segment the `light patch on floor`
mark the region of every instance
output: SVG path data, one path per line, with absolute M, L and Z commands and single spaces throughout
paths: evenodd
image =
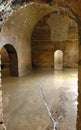
M 50 109 L 53 117 L 58 123 L 57 130 L 76 130 L 77 107 L 77 71 L 69 71 L 71 70 L 63 71 L 57 71 L 49 70 L 51 71 L 46 71 L 40 70 L 42 71 L 35 71 L 31 73 L 27 76 L 23 77 L 14 77 L 4 78 L 2 87 L 3 89 L 3 97 L 4 115 L 4 119 L 7 129 L 8 130 L 53 130 L 53 125 L 49 117 L 48 111 L 47 110 L 45 106 L 42 98 L 40 94 L 40 88 L 39 86 L 41 85 L 43 92 L 44 95 Z

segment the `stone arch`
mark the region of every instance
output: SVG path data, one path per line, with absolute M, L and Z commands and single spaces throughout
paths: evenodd
M 54 51 L 57 50 L 62 50 L 64 53 L 64 67 L 67 68 L 67 67 L 70 68 L 73 66 L 75 68 L 77 68 L 78 56 L 77 57 L 78 49 L 78 36 L 77 25 L 75 21 L 71 18 L 62 12 L 58 13 L 57 11 L 53 11 L 42 18 L 35 26 L 33 30 L 31 38 L 32 52 L 32 66 L 36 67 L 38 66 L 54 68 Z M 58 20 L 56 21 L 54 21 L 54 18 Z M 71 54 L 71 49 L 73 52 L 73 54 Z M 72 35 L 72 31 L 74 30 L 74 32 Z M 60 27 L 60 32 L 59 30 Z M 58 25 L 58 29 L 57 27 Z
M 1 49 L 1 64 L 2 76 L 18 76 L 18 61 L 17 52 L 15 48 L 11 45 L 9 44 L 5 44 Z

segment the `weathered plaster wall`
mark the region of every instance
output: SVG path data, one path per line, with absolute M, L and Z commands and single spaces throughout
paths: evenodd
M 39 42 L 40 43 L 36 42 L 38 43 L 34 42 L 36 43 L 33 42 L 34 46 L 33 44 L 32 51 L 32 63 L 33 67 L 37 68 L 44 67 L 54 68 L 54 54 L 56 50 L 62 50 L 63 52 L 64 61 L 63 66 L 65 68 L 77 68 L 78 59 L 78 55 L 77 46 L 78 42 L 77 44 L 74 42 L 68 42 L 70 43 L 66 42 L 58 42 L 60 43 L 56 42 L 57 43 L 49 42 L 41 42 L 43 43 Z
M 31 4 L 33 5 L 30 5 L 19 10 L 14 12 L 13 14 L 9 19 L 4 26 L 2 30 L 2 32 L 0 36 L 0 44 L 2 48 L 5 44 L 11 44 L 15 49 L 17 53 L 18 57 L 18 70 L 19 76 L 21 76 L 27 74 L 30 70 L 31 72 L 31 37 L 32 31 L 37 22 L 45 15 L 53 11 L 54 10 L 50 7 L 46 5 L 35 4 Z
M 51 13 L 53 14 L 49 15 L 42 19 L 41 20 L 36 26 L 33 32 L 32 39 L 32 63 L 33 67 L 43 67 L 54 68 L 54 54 L 56 50 L 62 50 L 63 52 L 63 67 L 66 68 L 77 68 L 78 58 L 78 31 L 76 23 L 74 22 L 69 18 L 65 16 L 62 16 L 62 14 L 55 13 Z

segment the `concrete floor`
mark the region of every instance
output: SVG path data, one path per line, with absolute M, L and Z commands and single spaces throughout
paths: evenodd
M 54 72 L 50 70 L 51 71 L 45 71 L 41 70 L 43 71 L 35 71 L 31 73 L 27 76 L 23 77 L 14 77 L 4 78 L 2 87 L 3 89 L 3 95 L 4 115 L 4 119 L 7 130 L 54 130 L 52 122 L 49 116 L 49 114 L 45 105 L 45 101 L 47 102 L 48 106 L 51 110 L 52 117 L 54 118 L 58 125 L 56 126 L 58 127 L 57 130 L 76 130 L 76 126 L 77 108 L 77 71 L 72 71 L 68 70 L 61 72 L 63 71 L 56 71 Z M 41 88 L 45 99 L 43 99 L 40 92 L 40 88 Z

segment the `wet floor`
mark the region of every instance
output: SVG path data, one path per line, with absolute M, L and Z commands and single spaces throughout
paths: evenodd
M 53 118 L 57 123 L 57 129 L 55 130 L 76 130 L 77 107 L 77 71 L 70 70 L 60 71 L 55 71 L 55 72 L 51 70 L 49 71 L 45 71 L 41 70 L 43 71 L 34 71 L 26 76 L 24 77 L 11 77 L 7 78 L 7 77 L 3 79 L 3 86 L 2 84 L 3 92 L 3 97 L 4 115 L 4 119 L 7 130 L 54 130 L 53 127 L 53 123 L 51 119 L 50 118 L 49 113 L 46 107 L 45 102 L 46 102 Z M 40 91 L 40 88 L 41 88 L 43 96 L 42 98 Z

